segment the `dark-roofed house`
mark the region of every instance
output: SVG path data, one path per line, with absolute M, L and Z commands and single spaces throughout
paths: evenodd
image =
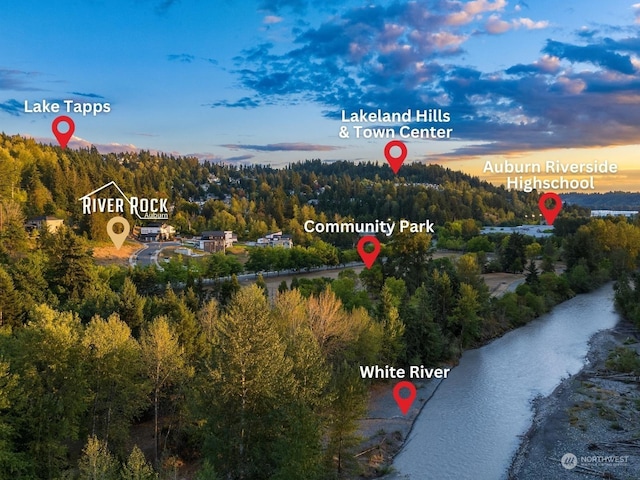
M 228 248 L 232 246 L 235 241 L 237 241 L 237 236 L 231 231 L 206 231 L 202 233 L 200 241 L 200 249 L 210 253 L 223 252 Z

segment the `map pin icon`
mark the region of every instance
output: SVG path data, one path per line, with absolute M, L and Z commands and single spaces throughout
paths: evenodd
M 380 243 L 376 237 L 369 235 L 370 236 L 365 236 L 360 239 L 357 245 L 357 250 L 366 267 L 370 269 L 378 256 L 380 252 Z M 374 247 L 373 251 L 367 252 L 364 247 L 368 243 L 372 243 Z
M 395 385 L 393 392 L 393 396 L 401 411 L 405 415 L 407 414 L 416 397 L 417 394 L 415 386 L 411 382 L 407 381 L 402 381 Z M 400 393 L 403 390 L 409 390 L 409 395 L 403 398 Z
M 128 235 L 130 231 L 130 225 L 128 221 L 122 217 L 118 216 L 110 219 L 106 226 L 107 232 L 109 236 L 114 244 L 117 250 L 121 248 Z M 120 233 L 116 233 L 114 230 L 114 225 L 120 223 L 123 227 L 123 231 Z
M 553 225 L 556 218 L 562 207 L 562 201 L 559 195 L 551 192 L 547 192 L 540 196 L 539 201 L 539 207 L 548 225 Z M 547 199 L 552 199 L 554 202 L 554 207 L 550 208 L 547 208 L 546 203 Z
M 385 157 L 395 175 L 397 174 L 400 168 L 405 160 L 407 156 L 407 149 L 406 145 L 402 142 L 398 140 L 394 140 L 387 143 L 385 147 L 384 152 Z M 392 156 L 391 151 L 392 147 L 396 147 L 400 148 L 400 155 L 396 157 Z
M 65 149 L 75 130 L 75 125 L 73 121 L 70 117 L 66 116 L 58 116 L 53 120 L 52 125 L 52 130 L 62 149 Z M 61 132 L 59 129 L 59 124 L 63 122 L 67 124 L 68 128 L 67 132 Z

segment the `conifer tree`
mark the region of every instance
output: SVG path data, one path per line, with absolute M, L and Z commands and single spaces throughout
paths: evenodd
M 132 450 L 132 451 L 122 469 L 121 480 L 158 480 L 158 475 L 147 461 L 143 453 L 137 445 L 135 445 Z
M 138 337 L 144 321 L 144 308 L 146 300 L 143 296 L 139 295 L 136 286 L 131 279 L 127 276 L 124 281 L 123 290 L 120 299 L 119 309 L 120 317 L 129 327 L 132 331 L 134 336 Z
M 159 434 L 160 400 L 165 388 L 179 381 L 185 367 L 184 354 L 177 337 L 165 316 L 158 316 L 144 332 L 141 339 L 142 357 L 146 370 L 147 375 L 152 385 L 152 401 L 154 409 L 154 454 L 155 464 L 159 462 Z
M 108 444 L 113 451 L 121 451 L 129 435 L 129 429 L 133 420 L 146 404 L 147 385 L 145 385 L 140 346 L 131 336 L 130 328 L 115 314 L 105 320 L 97 316 L 93 318 L 87 327 L 82 342 L 86 352 L 87 362 L 91 372 L 92 401 L 90 427 L 91 434 L 97 436 Z
M 114 456 L 109 451 L 105 442 L 100 441 L 96 436 L 90 436 L 84 449 L 78 464 L 79 472 L 79 480 L 118 480 L 118 463 Z
M 281 434 L 282 425 L 286 422 L 284 409 L 295 397 L 295 381 L 292 371 L 292 360 L 286 356 L 286 347 L 271 320 L 269 305 L 260 288 L 253 285 L 242 289 L 234 296 L 220 320 L 213 347 L 214 365 L 205 384 L 211 389 L 211 395 L 203 394 L 206 403 L 202 408 L 208 419 L 208 443 L 210 450 L 216 453 L 212 458 L 218 470 L 235 478 L 267 478 L 275 468 L 273 454 L 269 445 Z

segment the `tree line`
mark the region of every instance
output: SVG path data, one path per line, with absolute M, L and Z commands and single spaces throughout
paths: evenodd
M 255 240 L 270 231 L 283 230 L 292 235 L 295 245 L 309 246 L 316 240 L 328 241 L 338 247 L 350 247 L 349 236 L 313 235 L 303 230 L 305 220 L 325 222 L 347 220 L 367 221 L 386 218 L 405 218 L 412 221 L 423 221 L 428 218 L 437 225 L 462 219 L 470 219 L 485 224 L 518 224 L 538 210 L 537 194 L 508 191 L 473 177 L 435 165 L 412 164 L 404 166 L 398 177 L 387 166 L 366 162 L 356 165 L 349 162 L 323 163 L 317 160 L 296 163 L 282 169 L 260 166 L 239 167 L 202 162 L 197 159 L 145 152 L 112 154 L 101 154 L 94 148 L 74 150 L 42 145 L 24 137 L 0 134 L 0 168 L 4 173 L 0 183 L 0 206 L 4 223 L 11 225 L 40 215 L 55 215 L 90 239 L 107 240 L 105 227 L 110 215 L 104 213 L 83 215 L 80 197 L 113 180 L 129 195 L 167 198 L 172 208 L 170 221 L 182 235 L 198 234 L 206 230 L 233 230 L 241 240 Z M 125 216 L 133 223 L 135 219 L 125 212 Z

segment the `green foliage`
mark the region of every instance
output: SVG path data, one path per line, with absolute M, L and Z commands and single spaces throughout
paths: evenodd
M 4 325 L 17 326 L 22 324 L 24 311 L 22 302 L 20 298 L 19 293 L 15 290 L 13 281 L 9 274 L 0 265 L 0 325 Z
M 405 330 L 405 326 L 399 315 L 398 308 L 404 299 L 404 295 L 406 291 L 404 287 L 404 281 L 388 278 L 381 292 L 380 302 L 378 306 L 378 319 L 383 326 L 383 340 L 381 354 L 381 361 L 386 364 L 393 365 L 404 356 L 405 350 L 404 336 Z
M 366 291 L 360 288 L 360 282 L 357 274 L 352 270 L 344 270 L 339 273 L 338 279 L 336 279 L 331 282 L 330 287 L 343 304 L 346 310 L 350 310 L 361 307 L 368 309 L 371 307 L 371 303 Z
M 477 236 L 472 238 L 466 242 L 465 249 L 468 252 L 492 252 L 496 246 L 492 243 L 486 235 L 481 236 Z
M 606 362 L 606 367 L 611 370 L 622 373 L 629 373 L 633 375 L 640 375 L 640 357 L 636 351 L 632 349 L 624 347 L 617 347 L 610 353 Z
M 630 278 L 626 276 L 623 277 L 618 280 L 615 285 L 615 300 L 616 306 L 623 316 L 633 322 L 636 326 L 640 326 L 640 276 L 635 272 Z
M 286 280 L 284 280 L 279 284 L 278 289 L 278 293 L 283 293 L 289 290 L 289 288 L 286 282 Z
M 421 279 L 425 277 L 426 271 L 431 255 L 431 236 L 424 233 L 414 233 L 405 232 L 394 234 L 389 257 L 385 266 L 385 273 L 405 281 L 408 292 L 412 293 L 420 284 Z
M 212 346 L 214 368 L 209 371 L 207 383 L 215 394 L 206 397 L 207 401 L 201 407 L 207 418 L 208 431 L 207 442 L 216 455 L 209 457 L 219 471 L 231 473 L 234 477 L 253 478 L 273 472 L 275 465 L 269 445 L 277 438 L 287 402 L 292 396 L 295 388 L 295 379 L 292 373 L 292 360 L 286 356 L 286 347 L 270 319 L 268 303 L 259 287 L 253 286 L 240 290 L 233 298 L 220 320 L 215 342 Z
M 207 460 L 206 460 L 196 476 L 196 480 L 217 480 L 219 479 L 212 464 Z
M 66 464 L 66 458 L 68 441 L 78 439 L 84 414 L 88 405 L 89 392 L 87 375 L 83 365 L 84 351 L 81 344 L 82 329 L 78 317 L 70 313 L 58 313 L 45 306 L 36 307 L 32 320 L 25 328 L 18 330 L 10 343 L 11 365 L 20 375 L 20 386 L 25 392 L 29 392 L 29 400 L 24 399 L 14 407 L 16 431 L 27 453 L 33 460 L 39 475 L 49 478 L 57 475 Z
M 450 323 L 455 329 L 459 329 L 457 335 L 460 340 L 461 350 L 469 346 L 480 337 L 481 329 L 481 319 L 478 314 L 481 307 L 478 297 L 478 293 L 473 286 L 463 282 L 460 286 L 460 295 L 450 318 Z
M 518 233 L 514 233 L 506 237 L 500 250 L 500 258 L 503 269 L 507 272 L 519 273 L 523 271 L 526 264 L 526 242 L 524 236 Z
M 432 365 L 444 358 L 445 346 L 445 341 L 440 325 L 435 323 L 433 314 L 431 310 L 431 299 L 424 284 L 416 290 L 410 301 L 408 313 L 405 319 L 406 327 L 405 331 L 406 351 L 407 363 Z
M 15 431 L 10 422 L 10 415 L 6 412 L 10 412 L 13 405 L 24 393 L 19 390 L 19 379 L 17 375 L 10 372 L 9 364 L 3 361 L 0 356 L 0 478 L 29 478 L 29 472 L 31 469 L 28 462 L 23 453 L 18 452 L 16 446 Z
M 125 277 L 124 284 L 119 304 L 119 309 L 120 318 L 126 323 L 137 337 L 144 322 L 144 309 L 146 298 L 138 294 L 137 288 L 134 282 L 129 277 Z
M 256 280 L 255 284 L 262 290 L 264 295 L 268 297 L 268 288 L 266 283 L 262 274 L 258 274 L 256 278 Z
M 525 281 L 536 293 L 539 289 L 540 281 L 538 268 L 534 260 L 532 258 L 527 265 L 526 270 Z
M 346 470 L 354 469 L 355 460 L 349 453 L 351 448 L 357 444 L 359 439 L 355 433 L 357 428 L 357 421 L 365 413 L 366 405 L 367 391 L 358 371 L 347 364 L 343 363 L 336 366 L 331 387 L 334 398 L 332 404 L 328 435 L 328 444 L 326 454 L 327 462 L 330 468 L 340 477 Z
M 540 245 L 516 234 L 504 238 L 478 235 L 479 220 L 512 225 L 537 208 L 537 196 L 506 191 L 434 165 L 404 165 L 401 178 L 378 164 L 302 162 L 281 170 L 256 166 L 235 168 L 145 152 L 101 155 L 94 150 L 59 150 L 23 138 L 0 135 L 0 163 L 16 199 L 8 202 L 7 184 L 0 185 L 0 310 L 2 314 L 0 374 L 0 478 L 55 478 L 79 472 L 69 448 L 87 433 L 93 434 L 79 465 L 86 478 L 113 475 L 116 464 L 106 446 L 123 457 L 129 429 L 146 402 L 153 406 L 156 446 L 166 458 L 206 456 L 200 478 L 323 479 L 343 475 L 354 466 L 352 452 L 357 424 L 366 406 L 366 386 L 359 377 L 358 365 L 384 362 L 435 365 L 513 326 L 521 325 L 579 291 L 588 291 L 610 276 L 618 279 L 616 301 L 623 314 L 640 323 L 640 295 L 636 289 L 640 238 L 638 226 L 622 221 L 574 219 L 568 210 L 555 222 L 557 238 Z M 299 270 L 357 260 L 354 234 L 309 234 L 302 229 L 306 219 L 320 222 L 386 218 L 429 219 L 441 227 L 437 234 L 441 244 L 474 252 L 497 251 L 496 270 L 523 271 L 530 257 L 543 256 L 542 274 L 529 262 L 526 285 L 493 300 L 480 274 L 487 257 L 465 254 L 455 261 L 431 259 L 431 237 L 424 234 L 395 235 L 383 249 L 376 264 L 358 275 L 345 270 L 336 280 L 293 278 L 291 292 L 282 284 L 272 306 L 257 287 L 241 289 L 236 275 L 244 270 L 236 255 L 215 254 L 200 264 L 173 259 L 162 273 L 156 267 L 123 269 L 95 267 L 85 237 L 104 235 L 104 216 L 84 217 L 76 199 L 112 179 L 126 192 L 168 197 L 175 206 L 171 219 L 179 229 L 196 234 L 206 229 L 232 229 L 243 239 L 253 239 L 277 229 L 293 235 L 296 247 L 250 249 L 247 270 Z M 58 214 L 73 228 L 26 237 L 23 226 L 25 215 Z M 157 479 L 139 449 L 133 450 L 120 473 L 125 479 Z M 558 277 L 553 271 L 560 254 L 567 264 L 567 274 Z M 230 199 L 199 202 L 207 193 Z M 212 285 L 201 281 L 203 275 L 215 279 Z M 181 293 L 182 284 L 199 287 Z M 423 183 L 437 183 L 440 188 L 424 188 Z
M 157 480 L 158 476 L 146 459 L 142 451 L 135 445 L 122 469 L 121 480 Z M 215 480 L 215 475 L 210 475 L 207 479 Z
M 143 368 L 139 344 L 132 338 L 130 328 L 115 314 L 105 320 L 99 317 L 94 317 L 87 327 L 82 342 L 86 350 L 87 365 L 92 373 L 91 380 L 92 395 L 91 418 L 90 422 L 92 435 L 108 439 L 113 450 L 123 452 L 125 443 L 128 439 L 130 424 L 146 404 L 146 399 L 149 387 L 143 380 Z
M 221 253 L 214 253 L 208 257 L 205 273 L 207 278 L 212 278 L 227 277 L 232 275 L 241 273 L 244 270 L 242 265 L 235 255 L 228 255 Z
M 594 280 L 590 274 L 588 267 L 584 264 L 579 264 L 568 270 L 567 277 L 570 288 L 577 293 L 586 293 L 593 289 L 594 285 Z
M 118 480 L 118 463 L 114 456 L 109 451 L 105 442 L 100 441 L 94 436 L 89 436 L 78 465 L 79 469 L 79 480 Z
M 72 232 L 70 228 L 60 228 L 56 234 L 49 235 L 42 238 L 42 245 L 49 259 L 49 265 L 47 270 L 49 287 L 58 297 L 62 304 L 77 305 L 88 296 L 91 288 L 96 284 L 97 272 L 93 263 L 92 254 L 86 241 Z
M 185 371 L 185 362 L 183 350 L 180 345 L 176 334 L 165 315 L 156 318 L 143 333 L 140 343 L 142 354 L 142 360 L 146 375 L 151 383 L 152 393 L 152 402 L 154 409 L 154 456 L 156 465 L 159 459 L 159 435 L 160 403 L 161 397 L 165 392 L 166 388 L 180 381 Z

